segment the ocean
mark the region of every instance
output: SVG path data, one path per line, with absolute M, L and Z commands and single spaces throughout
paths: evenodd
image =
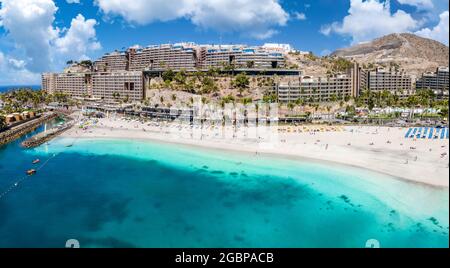
M 0 194 L 16 183 L 32 165 L 33 159 L 40 158 L 42 166 L 35 176 L 28 177 L 0 198 L 0 247 L 64 247 L 67 239 L 77 239 L 82 247 L 304 247 L 340 247 L 363 248 L 369 239 L 376 239 L 382 247 L 449 247 L 449 189 L 441 189 L 404 181 L 362 169 L 326 163 L 204 149 L 164 143 L 105 139 L 101 140 L 60 138 L 32 150 L 21 149 L 19 145 L 23 138 L 0 148 Z
M 39 85 L 7 85 L 5 86 L 0 86 L 0 93 L 6 92 L 10 91 L 14 89 L 26 88 L 30 88 L 34 90 L 37 90 L 41 88 L 41 86 Z

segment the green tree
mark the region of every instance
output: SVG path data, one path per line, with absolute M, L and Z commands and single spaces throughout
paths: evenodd
M 266 94 L 268 95 L 264 95 L 263 98 L 263 102 L 268 103 L 276 103 L 277 101 L 277 95 L 275 94 Z
M 422 90 L 418 90 L 415 95 L 418 97 L 418 103 L 423 106 L 426 107 L 431 107 L 433 101 L 436 97 L 433 91 L 429 89 L 420 89 Z
M 187 77 L 186 72 L 184 69 L 181 69 L 180 71 L 176 73 L 176 74 L 173 78 L 174 81 L 181 85 L 185 85 Z
M 91 60 L 84 60 L 80 62 L 80 65 L 87 67 L 89 67 L 89 68 L 93 66 L 93 64 Z
M 228 96 L 223 97 L 220 102 L 221 107 L 223 108 L 225 105 L 225 104 L 229 103 L 233 103 L 235 102 L 235 98 L 232 95 L 228 95 Z
M 448 119 L 449 114 L 449 110 L 448 105 L 446 106 L 444 106 L 440 108 L 439 114 L 442 118 L 446 118 Z
M 214 77 L 218 76 L 218 75 L 220 71 L 220 69 L 219 68 L 211 67 L 210 67 L 207 72 L 207 74 L 206 72 L 207 76 Z
M 291 102 L 290 101 L 287 105 L 288 109 L 292 112 L 295 107 L 295 103 Z
M 356 114 L 356 110 L 355 106 L 351 105 L 347 105 L 346 108 L 346 112 L 350 115 L 354 115 Z
M 332 94 L 330 98 L 331 102 L 336 102 L 337 101 L 337 97 L 336 94 Z
M 242 104 L 246 105 L 252 103 L 252 98 L 243 98 L 240 100 Z
M 1 130 L 6 127 L 6 122 L 5 117 L 0 115 L 0 130 Z
M 163 72 L 162 74 L 162 78 L 166 83 L 167 81 L 172 82 L 174 80 L 175 76 L 175 74 L 173 70 L 172 69 L 168 69 L 168 70 Z
M 239 93 L 242 97 L 242 92 L 249 86 L 250 82 L 249 77 L 244 73 L 239 73 L 235 78 L 233 82 L 233 86 L 237 88 L 239 91 Z
M 202 92 L 203 94 L 207 94 L 211 93 L 216 92 L 218 91 L 218 87 L 215 82 L 211 77 L 204 77 L 202 80 Z

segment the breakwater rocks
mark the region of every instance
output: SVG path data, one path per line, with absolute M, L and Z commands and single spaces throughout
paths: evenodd
M 25 148 L 33 148 L 39 146 L 44 143 L 50 140 L 59 135 L 65 131 L 69 129 L 74 125 L 75 121 L 71 119 L 70 118 L 67 122 L 59 126 L 53 128 L 44 132 L 38 134 L 24 141 L 21 145 Z
M 56 113 L 46 113 L 48 114 L 41 115 L 36 118 L 30 120 L 21 124 L 5 130 L 0 133 L 0 145 L 2 145 L 10 142 L 22 136 L 27 133 L 32 131 L 41 124 L 57 117 L 59 115 Z

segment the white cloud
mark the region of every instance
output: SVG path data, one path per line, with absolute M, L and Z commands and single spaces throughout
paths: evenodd
M 89 51 L 99 49 L 101 44 L 96 40 L 95 25 L 98 23 L 92 19 L 86 20 L 81 14 L 72 20 L 70 28 L 62 30 L 53 26 L 55 19 L 55 14 L 58 9 L 53 0 L 2 0 L 0 12 L 0 27 L 4 28 L 6 32 L 6 38 L 14 43 L 15 49 L 11 52 L 15 55 L 20 55 L 17 63 L 12 59 L 4 60 L 9 57 L 3 54 L 3 65 L 7 62 L 16 68 L 20 65 L 22 71 L 16 71 L 16 75 L 25 75 L 24 80 L 30 77 L 29 73 L 37 73 L 59 69 L 63 67 L 65 62 L 69 59 L 77 60 L 86 58 Z M 0 74 L 0 80 L 4 79 L 5 74 Z
M 18 70 L 26 68 L 25 67 L 25 61 L 21 60 L 13 59 L 15 58 L 11 58 L 9 59 L 8 60 L 8 61 L 11 67 Z
M 25 85 L 38 84 L 40 80 L 40 74 L 31 72 L 24 68 L 24 62 L 13 58 L 9 58 L 0 51 L 0 85 Z
M 389 0 L 384 1 L 378 0 L 369 0 L 365 1 L 361 0 L 350 0 L 350 8 L 347 15 L 342 22 L 335 22 L 330 25 L 326 25 L 321 28 L 321 32 L 326 35 L 333 33 L 350 36 L 352 39 L 352 43 L 359 43 L 364 41 L 368 41 L 387 34 L 401 32 L 408 32 L 414 30 L 416 30 L 420 23 L 414 19 L 411 15 L 401 10 L 391 13 Z
M 397 0 L 400 4 L 414 6 L 418 8 L 419 9 L 425 10 L 430 9 L 434 7 L 432 0 Z
M 143 25 L 151 23 L 155 21 L 167 21 L 182 18 L 188 19 L 195 25 L 203 29 L 210 29 L 223 32 L 242 32 L 256 38 L 266 37 L 270 37 L 276 32 L 273 28 L 277 26 L 283 26 L 287 23 L 289 16 L 279 3 L 279 0 L 236 0 L 232 1 L 228 0 L 136 0 L 132 1 L 126 0 L 96 0 L 95 2 L 106 16 L 120 16 L 130 23 Z
M 0 12 L 0 18 L 2 25 L 7 31 L 9 37 L 14 40 L 16 47 L 24 51 L 27 59 L 27 66 L 32 71 L 38 71 L 50 68 L 52 60 L 50 55 L 51 51 L 50 41 L 56 38 L 58 34 L 57 29 L 53 28 L 52 25 L 57 8 L 53 1 L 49 0 L 3 0 Z
M 303 21 L 304 20 L 306 20 L 306 16 L 305 13 L 297 12 L 296 12 L 293 14 L 295 19 Z
M 448 47 L 449 43 L 449 11 L 446 11 L 441 14 L 440 15 L 440 20 L 438 24 L 434 27 L 432 29 L 428 28 L 425 28 L 419 31 L 415 32 L 417 35 L 439 41 L 447 45 Z
M 85 20 L 84 15 L 83 17 L 80 13 L 76 18 L 72 19 L 71 25 L 63 37 L 59 38 L 55 40 L 55 47 L 60 53 L 70 57 L 72 59 L 76 59 L 80 57 L 87 57 L 86 55 L 89 50 L 97 50 L 101 48 L 100 44 L 96 39 L 96 34 L 95 25 L 97 24 L 96 20 L 92 19 Z
M 142 25 L 157 21 L 166 21 L 176 19 L 190 14 L 194 8 L 195 0 L 135 0 L 131 1 L 127 0 L 95 0 L 95 4 L 107 15 L 118 15 L 122 17 L 128 22 Z
M 80 2 L 80 0 L 66 0 L 67 3 L 72 4 L 79 4 Z

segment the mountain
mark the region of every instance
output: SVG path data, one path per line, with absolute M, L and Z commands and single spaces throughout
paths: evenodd
M 424 72 L 429 71 L 433 71 L 439 66 L 449 66 L 449 47 L 439 42 L 430 39 L 424 38 L 408 33 L 402 33 L 400 34 L 391 34 L 374 40 L 370 42 L 363 43 L 347 48 L 340 49 L 332 53 L 331 56 L 342 57 L 355 60 L 361 64 L 367 64 L 371 63 L 387 67 L 391 64 L 398 65 L 407 72 L 411 73 L 412 75 L 419 76 Z

